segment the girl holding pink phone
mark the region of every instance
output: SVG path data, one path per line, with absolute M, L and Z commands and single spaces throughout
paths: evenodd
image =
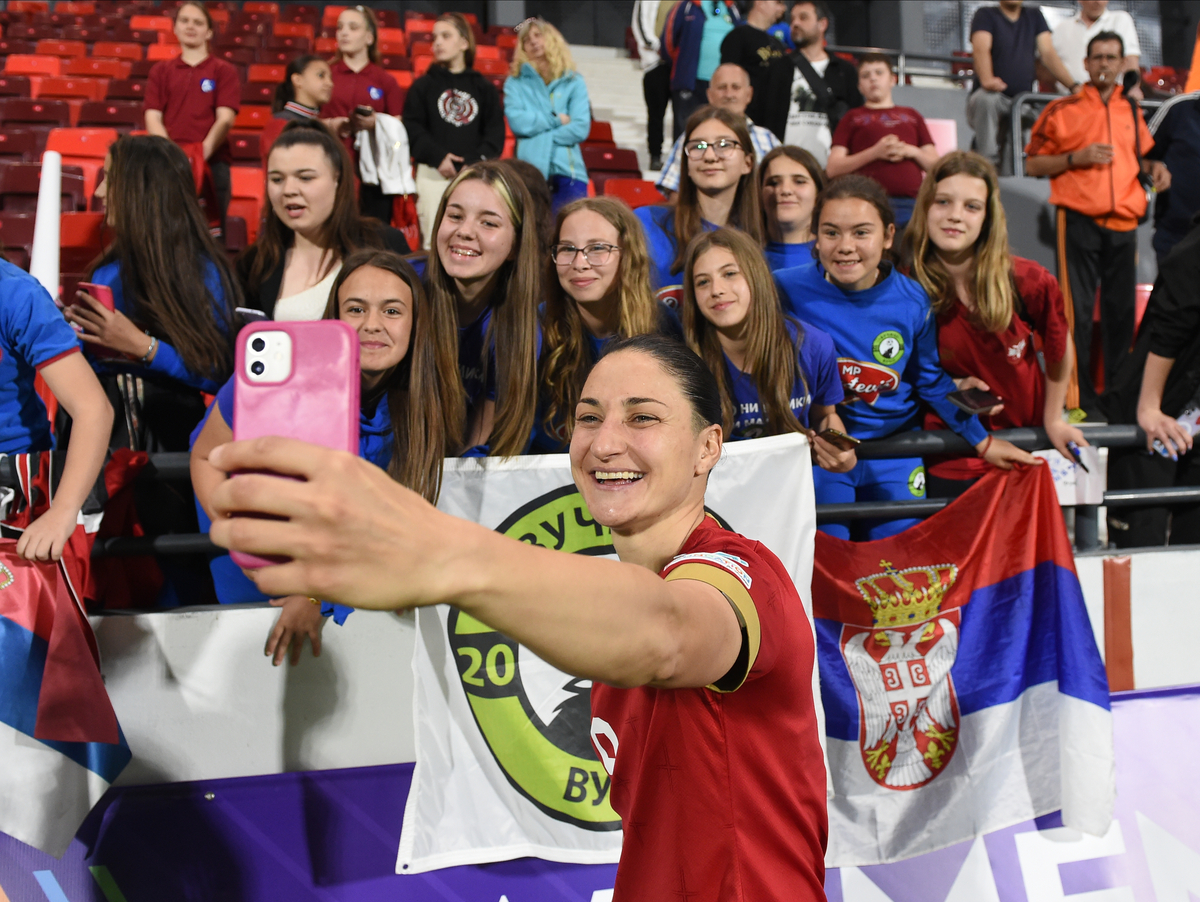
M 435 503 L 440 486 L 443 457 L 456 454 L 464 418 L 464 402 L 454 357 L 454 323 L 428 303 L 414 269 L 398 255 L 387 251 L 361 250 L 347 257 L 332 290 L 324 318 L 340 320 L 355 328 L 359 343 L 361 382 L 358 455 L 386 470 L 393 479 Z M 209 498 L 226 476 L 207 462 L 211 450 L 233 439 L 234 378 L 222 387 L 192 445 L 191 470 L 203 531 L 211 525 Z M 277 600 L 283 610 L 265 648 L 278 666 L 290 648 L 293 664 L 298 660 L 304 635 L 309 636 L 315 654 L 319 653 L 322 613 L 334 614 L 340 623 L 350 610 L 318 605 L 303 595 Z M 227 555 L 222 555 L 210 564 L 220 601 L 227 603 L 267 600 Z

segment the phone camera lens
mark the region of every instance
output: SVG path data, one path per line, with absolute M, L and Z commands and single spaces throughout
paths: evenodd
M 251 345 L 252 349 L 257 352 L 261 352 L 265 350 L 266 344 L 262 338 L 256 338 L 252 340 Z M 260 370 L 255 372 L 262 372 Z
M 255 361 L 250 368 L 251 372 L 255 375 L 262 375 L 265 371 L 265 364 L 261 361 Z

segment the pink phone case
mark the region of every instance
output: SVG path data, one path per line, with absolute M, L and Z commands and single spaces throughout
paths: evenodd
M 357 333 L 347 324 L 334 319 L 311 322 L 265 322 L 248 325 L 238 332 L 236 351 L 234 407 L 232 429 L 235 441 L 273 435 L 287 437 L 358 455 L 359 447 L 360 393 L 360 351 Z M 246 375 L 245 364 L 247 344 L 257 332 L 282 331 L 290 335 L 292 342 L 292 366 L 290 375 L 283 382 L 267 384 L 250 382 Z M 252 569 L 280 562 L 285 559 L 267 559 L 234 551 L 230 556 L 240 567 Z
M 78 289 L 82 290 L 91 295 L 105 307 L 110 311 L 115 311 L 115 303 L 113 293 L 110 286 L 84 282 L 80 282 L 77 286 Z

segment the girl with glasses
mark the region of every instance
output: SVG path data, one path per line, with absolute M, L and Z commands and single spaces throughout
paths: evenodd
M 640 207 L 636 213 L 644 228 L 652 262 L 651 283 L 659 299 L 677 308 L 683 297 L 682 273 L 686 248 L 697 234 L 724 226 L 742 229 L 757 243 L 762 245 L 762 222 L 754 179 L 755 155 L 744 117 L 713 106 L 705 106 L 695 112 L 687 122 L 684 147 L 687 160 L 682 172 L 675 206 Z
M 543 337 L 539 384 L 539 410 L 536 426 L 535 449 L 547 452 L 565 451 L 571 435 L 567 425 L 578 401 L 586 373 L 613 340 L 652 333 L 682 334 L 675 313 L 654 299 L 649 282 L 650 262 L 639 222 L 627 205 L 613 198 L 601 197 L 575 201 L 562 209 L 558 217 L 550 259 L 554 274 L 547 280 L 548 290 L 541 321 Z

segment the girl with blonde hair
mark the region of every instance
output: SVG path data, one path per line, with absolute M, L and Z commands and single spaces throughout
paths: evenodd
M 978 388 L 1002 399 L 980 418 L 988 430 L 1022 426 L 1044 426 L 1053 445 L 1069 460 L 1075 461 L 1068 444 L 1087 445 L 1082 432 L 1064 421 L 1064 408 L 1074 361 L 1074 349 L 1058 281 L 1036 262 L 1011 255 L 996 173 L 991 163 L 977 153 L 956 151 L 939 159 L 918 191 L 913 218 L 903 239 L 911 274 L 929 294 L 938 323 L 938 348 L 942 365 L 960 389 Z M 932 493 L 954 497 L 988 469 L 982 460 L 962 459 L 931 464 L 928 485 Z M 929 413 L 925 428 L 946 428 L 937 416 Z M 1034 336 L 1039 339 L 1046 373 L 1039 366 Z
M 549 258 L 555 274 L 547 279 L 548 291 L 541 322 L 543 338 L 539 385 L 539 411 L 535 444 L 538 450 L 552 452 L 565 451 L 570 438 L 569 427 L 587 373 L 612 341 L 650 333 L 681 334 L 678 320 L 671 310 L 655 301 L 649 283 L 650 260 L 639 222 L 626 204 L 612 198 L 602 197 L 574 201 L 559 212 Z
M 538 167 L 549 183 L 555 212 L 572 201 L 587 196 L 588 177 L 579 144 L 586 139 L 591 127 L 590 103 L 585 82 L 576 70 L 566 41 L 554 26 L 538 17 L 518 25 L 519 43 L 514 54 L 510 76 L 505 83 L 505 114 L 517 141 L 516 156 Z

